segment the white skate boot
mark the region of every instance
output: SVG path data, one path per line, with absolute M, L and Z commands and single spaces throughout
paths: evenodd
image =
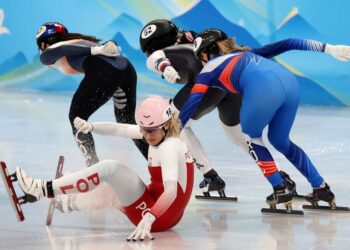
M 68 195 L 61 195 L 56 197 L 55 200 L 55 208 L 59 210 L 62 213 L 68 213 L 68 214 L 77 209 L 75 208 L 76 194 L 72 194 Z
M 16 169 L 16 175 L 18 183 L 22 191 L 24 192 L 26 201 L 32 203 L 38 201 L 41 197 L 46 196 L 47 193 L 46 188 L 46 182 L 40 179 L 35 179 L 28 175 L 22 168 L 18 167 Z

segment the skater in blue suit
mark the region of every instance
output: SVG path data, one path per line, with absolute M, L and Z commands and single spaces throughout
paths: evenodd
M 289 160 L 307 179 L 313 187 L 313 192 L 307 196 L 307 200 L 314 203 L 322 199 L 335 207 L 334 195 L 325 181 L 304 151 L 290 140 L 289 136 L 299 103 L 299 89 L 297 80 L 284 66 L 255 53 L 253 49 L 238 47 L 223 31 L 216 29 L 207 29 L 200 33 L 194 41 L 194 53 L 206 64 L 196 79 L 189 98 L 182 108 L 179 116 L 184 127 L 195 111 L 205 93 L 212 88 L 217 88 L 232 94 L 238 94 L 242 96 L 242 105 L 240 111 L 240 119 L 242 131 L 246 139 L 249 152 L 257 163 L 265 176 L 273 187 L 274 191 L 266 200 L 268 204 L 273 206 L 279 203 L 287 203 L 293 199 L 283 178 L 281 177 L 274 159 L 262 141 L 262 131 L 268 125 L 268 138 L 271 144 Z M 340 60 L 345 61 L 350 60 L 350 46 L 333 46 L 328 44 L 307 40 L 291 39 L 282 46 L 297 46 L 301 49 L 317 51 L 328 53 Z

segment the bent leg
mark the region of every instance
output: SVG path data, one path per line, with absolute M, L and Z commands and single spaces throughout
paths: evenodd
M 88 168 L 68 175 L 52 181 L 52 186 L 54 195 L 65 194 L 86 193 L 95 189 L 100 186 L 104 182 L 110 184 L 114 191 L 118 200 L 122 206 L 127 206 L 138 200 L 146 190 L 146 186 L 140 178 L 130 169 L 118 161 L 111 160 L 107 160 L 98 163 Z
M 288 159 L 307 179 L 311 185 L 315 188 L 320 186 L 325 180 L 321 177 L 316 168 L 307 155 L 304 151 L 290 140 L 289 136 L 296 114 L 299 102 L 299 98 L 298 89 L 289 85 L 286 87 L 288 92 L 288 97 L 286 101 L 276 113 L 274 117 L 269 124 L 268 138 L 272 145 Z
M 277 166 L 271 154 L 261 139 L 263 130 L 269 123 L 278 109 L 284 101 L 284 95 L 282 94 L 283 88 L 279 83 L 279 79 L 270 71 L 266 71 L 264 72 L 255 72 L 254 78 L 249 75 L 248 79 L 243 79 L 242 86 L 244 86 L 244 91 L 240 116 L 241 125 L 243 133 L 247 135 L 246 139 L 249 152 L 260 168 L 267 179 L 274 188 L 279 185 L 284 181 L 280 174 L 279 174 Z M 266 92 L 270 93 L 268 99 L 262 93 Z

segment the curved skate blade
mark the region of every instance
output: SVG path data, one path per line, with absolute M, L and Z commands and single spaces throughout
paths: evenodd
M 51 225 L 54 211 L 55 209 L 55 198 L 51 199 L 49 207 L 46 221 L 46 225 L 49 226 Z M 55 179 L 60 178 L 62 175 L 64 161 L 64 157 L 62 156 L 60 156 L 58 162 L 56 170 Z
M 306 210 L 320 211 L 329 212 L 337 212 L 350 213 L 350 208 L 348 207 L 342 207 L 338 206 L 334 207 L 328 206 L 319 206 L 307 205 L 303 205 L 302 208 Z
M 232 202 L 236 202 L 238 201 L 237 197 L 228 197 L 210 196 L 199 195 L 195 195 L 195 198 L 199 200 L 214 201 L 219 201 Z
M 16 214 L 17 219 L 19 222 L 24 221 L 25 218 L 22 210 L 20 204 L 21 204 L 18 197 L 17 196 L 11 180 L 9 175 L 7 169 L 5 162 L 0 162 L 1 168 L 0 166 L 1 170 L 0 172 L 9 198 L 13 208 Z M 25 203 L 24 200 L 23 203 Z

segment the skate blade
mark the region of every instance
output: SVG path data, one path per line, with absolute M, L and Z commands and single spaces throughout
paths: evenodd
M 238 201 L 237 197 L 226 197 L 212 196 L 196 195 L 195 194 L 195 198 L 199 200 L 214 201 L 219 201 L 232 202 L 236 202 Z
M 17 219 L 19 222 L 24 221 L 25 218 L 23 212 L 21 208 L 20 203 L 14 188 L 12 182 L 9 177 L 9 176 L 5 162 L 0 162 L 1 167 L 1 171 L 0 172 L 9 198 L 12 206 L 15 212 Z
M 317 205 L 319 206 L 307 205 L 303 205 L 302 208 L 306 210 L 322 211 L 329 212 L 344 212 L 348 213 L 350 212 L 350 208 L 348 207 L 342 207 L 338 206 L 334 207 L 328 206 L 323 206 Z
M 46 221 L 46 225 L 49 226 L 51 225 L 53 217 L 53 212 L 54 214 L 56 200 L 55 199 L 51 199 L 49 207 Z M 64 157 L 62 156 L 60 156 L 58 162 L 56 171 L 55 178 L 56 179 L 60 178 L 62 175 L 64 161 Z
M 262 208 L 261 211 L 261 213 L 266 214 L 275 214 L 292 215 L 296 215 L 300 216 L 304 215 L 304 211 L 300 210 L 293 210 L 282 209 Z

